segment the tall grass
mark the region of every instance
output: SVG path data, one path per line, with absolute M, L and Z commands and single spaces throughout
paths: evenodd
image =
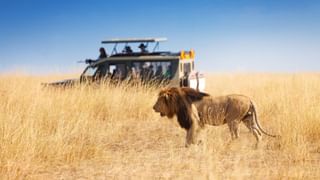
M 185 132 L 177 125 L 176 121 L 162 118 L 152 110 L 152 106 L 156 99 L 158 92 L 158 88 L 149 88 L 145 86 L 130 86 L 123 84 L 112 86 L 106 84 L 99 86 L 78 85 L 72 88 L 59 89 L 42 87 L 39 83 L 58 78 L 54 76 L 42 77 L 6 74 L 0 76 L 0 177 L 7 179 L 35 179 L 114 178 L 118 179 L 129 178 L 179 178 L 183 179 L 206 178 L 212 179 L 239 178 L 320 178 L 320 100 L 320 74 L 247 74 L 212 74 L 207 77 L 207 91 L 214 96 L 225 95 L 231 93 L 244 94 L 250 96 L 257 104 L 260 121 L 264 128 L 271 133 L 282 135 L 277 139 L 264 137 L 260 149 L 254 149 L 254 138 L 243 125 L 241 128 L 240 139 L 232 142 L 228 130 L 225 126 L 217 127 L 207 127 L 203 134 L 204 144 L 186 149 L 184 146 Z

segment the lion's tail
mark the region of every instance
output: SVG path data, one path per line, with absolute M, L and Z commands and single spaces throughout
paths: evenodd
M 253 111 L 254 116 L 254 120 L 258 127 L 260 131 L 266 135 L 270 136 L 271 137 L 275 137 L 273 138 L 278 137 L 279 137 L 279 135 L 275 135 L 267 133 L 261 126 L 257 117 L 257 113 L 256 108 L 253 102 L 251 100 L 251 105 L 254 112 Z

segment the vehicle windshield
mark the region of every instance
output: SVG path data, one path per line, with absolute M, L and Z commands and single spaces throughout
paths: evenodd
M 133 67 L 132 69 L 136 71 L 142 78 L 147 75 L 153 78 L 160 78 L 171 79 L 173 74 L 172 73 L 172 65 L 170 61 L 162 62 L 146 61 L 142 61 L 144 62 L 135 62 L 133 63 Z
M 83 74 L 85 76 L 94 76 L 95 73 L 97 69 L 97 67 L 89 66 Z

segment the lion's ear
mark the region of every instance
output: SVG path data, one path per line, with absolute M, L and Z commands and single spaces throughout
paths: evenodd
M 167 93 L 165 93 L 164 96 L 166 100 L 169 100 L 169 94 Z
M 164 98 L 168 101 L 170 101 L 171 98 L 173 93 L 171 91 L 172 87 L 171 89 L 166 88 L 168 89 L 164 89 L 160 91 L 159 96 L 165 97 Z

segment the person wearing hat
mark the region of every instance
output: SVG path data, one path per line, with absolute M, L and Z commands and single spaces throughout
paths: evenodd
M 142 43 L 141 43 L 138 48 L 140 48 L 142 54 L 143 53 L 147 53 L 148 52 L 146 48 L 148 47 Z
M 133 51 L 130 46 L 126 45 L 124 51 L 124 52 L 128 54 L 133 53 Z

